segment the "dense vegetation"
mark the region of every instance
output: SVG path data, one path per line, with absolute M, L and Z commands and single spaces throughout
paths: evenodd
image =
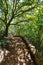
M 8 34 L 17 35 L 21 35 L 27 37 L 29 41 L 31 41 L 35 46 L 38 51 L 38 52 L 41 58 L 42 57 L 43 57 L 43 0 L 0 0 L 0 39 L 6 36 L 8 36 Z M 0 45 L 2 41 L 3 43 L 4 45 L 5 41 L 5 39 L 1 41 L 0 40 Z M 43 58 L 42 59 L 43 62 Z M 43 63 L 42 62 L 42 64 L 43 64 Z M 4 41 L 4 42 L 3 42 L 3 41 Z

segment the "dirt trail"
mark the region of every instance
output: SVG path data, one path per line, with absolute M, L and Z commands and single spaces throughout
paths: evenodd
M 9 52 L 7 56 L 5 56 L 1 64 L 0 65 L 33 65 L 33 62 L 30 56 L 30 52 L 29 54 L 28 51 L 26 48 L 25 44 L 24 44 L 22 39 L 19 37 L 14 37 L 13 39 L 11 38 L 10 40 L 10 37 L 7 41 L 9 44 Z

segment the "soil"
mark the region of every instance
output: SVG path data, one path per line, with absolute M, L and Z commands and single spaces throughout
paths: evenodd
M 7 42 L 9 46 L 8 46 L 7 50 L 10 52 L 6 55 L 4 53 L 4 58 L 2 62 L 1 61 L 0 65 L 33 65 L 33 62 L 30 56 L 30 52 L 29 54 L 28 51 L 26 48 L 25 43 L 23 43 L 23 40 L 19 37 L 14 37 L 10 38 L 11 37 L 7 38 Z

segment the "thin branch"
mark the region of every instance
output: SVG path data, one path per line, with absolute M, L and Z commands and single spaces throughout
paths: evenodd
M 10 24 L 13 19 L 14 18 L 21 15 L 26 12 L 31 10 L 35 8 L 37 8 L 36 5 L 24 11 L 21 11 L 21 14 L 19 11 L 19 14 L 15 15 L 17 14 L 13 14 L 11 18 L 8 23 L 9 26 Z
M 5 24 L 7 24 L 7 19 L 8 9 L 8 5 L 7 0 L 5 0 L 6 7 L 5 10 L 4 15 L 5 13 L 5 18 L 4 21 L 5 19 Z
M 20 8 L 21 10 L 21 7 L 28 6 L 32 5 L 34 3 L 25 2 L 20 3 L 18 6 L 17 6 L 19 11 Z
M 22 14 L 31 10 L 38 7 L 34 6 L 24 11 L 20 11 L 19 14 L 15 15 L 15 17 L 22 15 Z
M 13 14 L 7 25 L 9 26 L 14 17 Z
M 7 0 L 5 0 L 7 12 L 8 15 L 8 5 Z
M 34 3 L 25 2 L 23 2 L 17 5 L 18 8 L 15 10 L 17 11 L 16 14 L 19 10 L 20 11 L 21 8 L 25 6 L 29 6 L 33 4 Z
M 17 0 L 15 0 L 15 12 L 16 10 Z
M 5 19 L 4 21 L 1 17 L 0 19 L 1 21 L 5 23 L 3 24 L 7 24 L 5 22 Z
M 16 12 L 16 10 L 17 0 L 13 0 L 13 6 L 12 13 Z
M 1 17 L 0 20 L 4 22 L 4 21 Z
M 12 23 L 9 25 L 16 25 L 20 23 L 25 22 L 29 23 L 29 19 L 27 20 L 22 20 L 18 22 L 14 23 L 16 24 Z
M 13 8 L 12 12 L 14 12 L 14 4 L 15 0 L 13 0 Z
M 12 10 L 12 15 L 7 25 L 9 26 L 14 17 L 14 12 L 16 11 L 16 4 L 17 4 L 17 1 L 16 0 L 15 1 L 13 0 L 13 10 Z M 14 5 L 14 2 L 15 2 L 15 5 Z M 15 6 L 15 9 L 14 9 L 14 6 Z M 14 11 L 15 10 L 15 11 Z

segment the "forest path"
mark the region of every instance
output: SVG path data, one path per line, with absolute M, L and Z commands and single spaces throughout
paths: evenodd
M 27 51 L 26 46 L 22 39 L 19 37 L 14 37 L 13 39 L 11 38 L 10 40 L 10 37 L 7 41 L 8 45 L 9 43 L 9 49 L 8 47 L 9 51 L 10 52 L 6 55 L 8 56 L 5 56 L 1 64 L 0 65 L 33 65 L 33 62 L 30 56 L 30 53 L 28 53 L 28 49 Z

